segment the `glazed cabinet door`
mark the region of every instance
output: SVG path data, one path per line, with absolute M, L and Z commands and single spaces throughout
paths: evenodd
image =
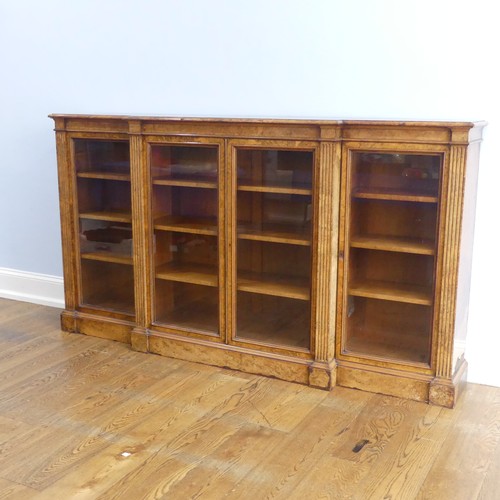
M 224 336 L 224 186 L 224 157 L 222 141 L 195 139 L 184 142 L 180 139 L 163 138 L 148 139 L 148 161 L 150 173 L 151 199 L 151 212 L 153 223 L 153 270 L 154 274 L 153 313 L 153 324 L 172 332 L 222 340 Z
M 129 140 L 105 139 L 73 138 L 70 143 L 76 177 L 76 214 L 78 242 L 76 246 L 78 255 L 77 264 L 79 271 L 79 307 L 97 309 L 120 316 L 134 316 L 134 300 L 133 248 L 131 194 L 130 153 Z
M 316 145 L 312 143 L 288 143 L 284 141 L 232 141 L 230 147 L 231 169 L 230 196 L 232 211 L 230 226 L 231 253 L 230 257 L 231 281 L 230 305 L 232 326 L 231 343 L 254 348 L 282 350 L 307 355 L 311 349 L 311 292 L 314 214 L 314 183 L 316 159 Z
M 425 149 L 409 150 L 373 144 L 352 147 L 344 146 L 344 178 L 345 214 L 343 232 L 344 265 L 342 330 L 338 346 L 339 357 L 361 358 L 390 364 L 409 365 L 425 370 L 431 366 L 433 334 L 440 198 L 440 188 L 443 166 L 444 152 L 429 151 Z

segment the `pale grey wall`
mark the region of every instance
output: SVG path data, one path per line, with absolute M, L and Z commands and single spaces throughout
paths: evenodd
M 0 0 L 0 266 L 60 276 L 61 264 L 55 155 L 52 122 L 45 116 L 51 112 L 230 116 L 449 119 L 485 119 L 490 122 L 482 153 L 470 323 L 469 359 L 472 379 L 500 384 L 500 370 L 495 370 L 500 334 L 494 314 L 498 307 L 494 284 L 500 282 L 496 245 L 491 245 L 498 228 L 497 194 L 500 178 L 495 147 L 500 135 L 498 53 L 500 39 L 494 2 L 486 0 L 467 1 L 313 0 Z

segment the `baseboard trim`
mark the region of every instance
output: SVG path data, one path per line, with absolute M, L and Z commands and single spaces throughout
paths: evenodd
M 63 278 L 61 277 L 29 272 L 6 268 L 0 268 L 0 297 L 15 300 L 34 303 L 53 307 L 64 308 L 64 291 Z

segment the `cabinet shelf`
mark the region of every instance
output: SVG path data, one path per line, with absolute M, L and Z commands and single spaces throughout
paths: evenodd
M 238 272 L 237 289 L 243 291 L 267 295 L 291 298 L 302 300 L 310 300 L 310 295 L 309 286 L 307 279 L 277 275 L 270 275 L 247 272 Z
M 423 305 L 432 305 L 432 291 L 427 287 L 412 285 L 393 283 L 389 283 L 382 281 L 369 280 L 365 281 L 351 283 L 348 290 L 349 295 L 354 296 L 378 299 L 390 301 L 400 302 Z
M 366 199 L 396 201 L 405 201 L 425 203 L 438 203 L 438 196 L 433 194 L 421 193 L 414 193 L 402 190 L 394 189 L 366 188 L 368 189 L 359 188 L 354 190 L 352 194 L 353 198 Z
M 277 224 L 264 224 L 260 225 L 242 224 L 238 224 L 238 239 L 283 243 L 306 246 L 310 246 L 311 244 L 309 231 L 306 232 L 303 228 L 299 228 L 299 231 L 291 231 L 289 226 Z
M 370 235 L 368 236 L 353 236 L 351 239 L 350 246 L 356 248 L 379 250 L 427 255 L 434 255 L 435 251 L 435 243 L 431 240 L 422 240 L 415 238 L 390 237 L 379 235 Z
M 312 188 L 307 185 L 286 186 L 270 185 L 254 184 L 246 182 L 238 185 L 238 191 L 257 192 L 264 193 L 285 194 L 308 195 L 312 195 Z
M 105 262 L 109 262 L 116 263 L 120 264 L 133 265 L 133 258 L 130 256 L 107 252 L 86 252 L 81 254 L 81 259 L 93 260 Z
M 196 178 L 184 179 L 174 178 L 167 176 L 162 176 L 160 177 L 153 177 L 153 185 L 175 186 L 182 187 L 189 187 L 211 189 L 217 189 L 217 180 L 208 180 L 205 178 Z
M 78 215 L 82 219 L 100 220 L 107 221 L 120 222 L 131 223 L 132 219 L 131 211 L 121 210 L 105 210 L 101 211 L 97 211 L 83 212 Z
M 95 170 L 97 171 L 92 171 L 78 172 L 76 177 L 81 178 L 100 179 L 109 180 L 126 181 L 130 182 L 131 178 L 130 174 L 126 173 L 105 171 L 99 171 Z
M 194 234 L 212 235 L 217 236 L 217 222 L 216 218 L 198 218 L 163 215 L 155 219 L 154 228 L 158 230 L 180 232 Z
M 207 266 L 191 264 L 186 264 L 169 263 L 159 266 L 156 270 L 156 278 L 171 281 L 203 285 L 207 286 L 216 287 L 218 286 L 218 278 L 217 267 L 213 266 Z

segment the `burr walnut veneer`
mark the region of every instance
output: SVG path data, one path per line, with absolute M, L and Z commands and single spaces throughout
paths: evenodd
M 328 389 L 337 385 L 394 395 L 452 407 L 466 375 L 465 341 L 478 157 L 482 123 L 210 119 L 109 116 L 54 115 L 60 190 L 66 308 L 62 314 L 62 329 L 130 343 L 135 350 L 225 367 Z

